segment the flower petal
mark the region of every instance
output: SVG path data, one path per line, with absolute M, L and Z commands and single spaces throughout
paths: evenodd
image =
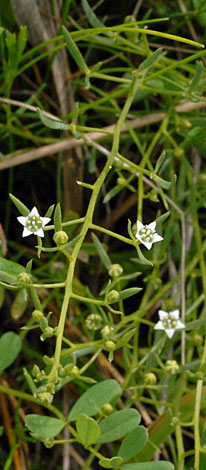
M 156 226 L 156 221 L 153 222 L 146 226 L 148 228 L 152 230 L 152 232 L 155 232 Z
M 164 330 L 165 329 L 162 323 L 162 321 L 158 321 L 154 328 L 155 329 Z
M 176 310 L 174 310 L 169 313 L 177 320 L 179 319 L 179 313 L 180 313 L 178 309 Z
M 146 227 L 142 224 L 143 223 L 137 220 L 137 232 L 139 232 L 142 228 Z
M 141 243 L 145 245 L 147 249 L 149 249 L 150 250 L 152 246 L 153 243 L 152 242 L 148 242 L 141 240 Z
M 50 222 L 51 218 L 45 217 L 40 217 L 41 220 L 43 225 L 44 226 Z
M 44 237 L 44 232 L 42 228 L 41 228 L 34 233 L 34 234 L 40 236 L 40 237 Z
M 32 234 L 32 232 L 25 227 L 24 226 L 23 234 L 22 232 L 22 237 L 24 237 L 28 236 Z
M 40 217 L 39 214 L 39 213 L 36 207 L 33 207 L 33 208 L 28 216 L 29 217 L 33 216 Z
M 166 318 L 168 318 L 168 313 L 162 310 L 159 310 L 158 312 L 160 320 L 162 320 Z
M 21 224 L 24 226 L 25 226 L 27 221 L 27 217 L 22 216 L 18 216 L 20 217 L 17 217 L 17 219 L 20 223 Z
M 172 338 L 173 334 L 174 336 L 175 330 L 176 329 L 166 329 L 165 331 L 168 337 L 171 338 Z
M 182 322 L 179 320 L 178 319 L 176 329 L 184 329 L 185 327 L 186 326 L 182 323 L 184 322 Z
M 163 238 L 163 237 L 156 233 L 154 233 L 153 238 L 153 243 L 158 242 L 164 239 Z

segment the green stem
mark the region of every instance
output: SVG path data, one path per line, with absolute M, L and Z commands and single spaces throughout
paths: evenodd
M 196 393 L 195 405 L 194 414 L 194 437 L 195 449 L 194 466 L 194 470 L 199 470 L 200 447 L 200 440 L 199 427 L 200 407 L 201 403 L 202 385 L 202 380 L 198 380 L 197 384 Z
M 92 223 L 95 208 L 99 193 L 107 175 L 111 168 L 115 157 L 118 152 L 121 128 L 125 120 L 137 90 L 138 82 L 135 76 L 134 77 L 129 94 L 116 125 L 114 131 L 113 143 L 111 152 L 103 169 L 95 183 L 94 186 L 88 208 L 80 234 L 80 237 L 73 250 L 70 263 L 66 280 L 66 285 L 64 298 L 59 321 L 55 352 L 53 365 L 50 373 L 48 377 L 48 382 L 55 382 L 60 360 L 63 336 L 65 322 L 68 309 L 69 302 L 72 295 L 72 286 L 75 266 L 80 249 L 88 231 Z

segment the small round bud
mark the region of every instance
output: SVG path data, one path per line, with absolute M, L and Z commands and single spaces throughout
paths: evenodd
M 127 182 L 125 178 L 121 177 L 118 177 L 117 180 L 117 185 L 122 187 L 126 186 Z
M 119 299 L 119 292 L 116 290 L 111 290 L 107 296 L 106 299 L 109 304 L 112 303 L 110 304 L 117 302 Z
M 194 345 L 197 346 L 201 346 L 203 342 L 203 337 L 201 335 L 196 332 L 193 333 L 195 334 L 192 334 L 191 338 Z
M 114 351 L 115 347 L 115 343 L 112 341 L 109 340 L 105 342 L 104 349 L 105 349 L 110 352 Z
M 32 372 L 31 372 L 34 377 L 36 377 L 39 373 L 40 375 L 40 370 L 38 366 L 35 364 L 32 369 Z
M 21 285 L 22 283 L 22 285 L 29 284 L 31 280 L 31 278 L 29 274 L 25 272 L 20 273 L 17 277 L 17 283 Z
M 44 330 L 44 334 L 46 334 L 48 338 L 49 337 L 52 337 L 54 332 L 53 328 L 48 326 L 48 328 L 47 326 Z
M 179 419 L 177 417 L 173 417 L 170 424 L 173 426 L 175 426 L 179 424 Z
M 43 360 L 46 365 L 53 365 L 54 361 L 54 357 L 50 357 L 46 355 L 44 355 L 43 358 Z
M 52 438 L 46 438 L 43 443 L 44 443 L 45 447 L 48 448 L 52 448 L 54 444 L 54 439 Z
M 184 149 L 180 147 L 176 147 L 174 150 L 174 153 L 175 157 L 179 158 L 183 157 L 185 153 Z
M 61 230 L 61 231 L 56 232 L 53 237 L 54 242 L 59 246 L 59 245 L 63 245 L 63 244 L 67 243 L 68 239 L 68 236 L 66 232 Z
M 42 405 L 46 405 L 47 406 L 51 405 L 51 404 L 53 400 L 53 394 L 52 394 L 48 392 L 43 391 L 43 392 L 38 393 L 36 397 Z
M 195 374 L 196 379 L 199 380 L 203 380 L 204 378 L 204 373 L 200 371 L 197 371 Z
M 169 372 L 170 374 L 174 374 L 179 371 L 179 366 L 177 362 L 175 361 L 177 360 L 168 360 L 167 362 L 166 360 L 166 365 L 165 365 L 167 372 Z
M 144 375 L 144 384 L 149 385 L 155 385 L 157 381 L 156 377 L 154 373 L 148 373 Z
M 70 370 L 69 374 L 71 378 L 75 378 L 79 376 L 79 369 L 78 367 L 74 365 L 72 369 Z
M 113 408 L 111 404 L 109 403 L 107 403 L 103 405 L 101 409 L 101 411 L 104 416 L 108 416 L 109 415 L 113 412 Z
M 109 276 L 114 277 L 112 278 L 116 278 L 120 276 L 121 276 L 122 272 L 123 274 L 123 269 L 121 265 L 117 264 L 112 264 L 109 269 Z
M 93 330 L 94 331 L 100 329 L 102 325 L 102 319 L 101 315 L 97 314 L 89 314 L 85 321 L 86 325 L 89 330 Z
M 107 339 L 111 336 L 112 332 L 111 328 L 107 325 L 101 330 L 101 334 L 104 339 Z
M 32 313 L 32 317 L 35 322 L 39 323 L 42 318 L 43 318 L 43 314 L 42 312 L 38 310 L 34 310 Z

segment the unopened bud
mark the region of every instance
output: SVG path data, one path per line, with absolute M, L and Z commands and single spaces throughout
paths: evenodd
M 112 332 L 111 328 L 107 325 L 101 330 L 101 334 L 104 339 L 107 339 L 111 336 Z
M 97 314 L 90 314 L 86 319 L 85 323 L 86 323 L 87 328 L 94 331 L 100 329 L 102 325 L 102 319 L 101 315 Z
M 117 302 L 119 299 L 119 292 L 116 290 L 111 290 L 107 296 L 106 299 L 109 304 L 112 303 L 110 304 Z
M 109 274 L 110 276 L 115 278 L 121 276 L 122 272 L 123 274 L 123 269 L 121 265 L 117 264 L 112 264 L 109 269 Z
M 156 377 L 154 373 L 148 373 L 144 375 L 144 383 L 147 385 L 155 385 L 157 381 Z
M 109 340 L 105 342 L 104 349 L 105 349 L 110 352 L 114 351 L 115 347 L 115 343 L 112 341 Z
M 43 318 L 43 314 L 42 312 L 38 310 L 34 310 L 32 313 L 32 317 L 35 322 L 39 323 L 42 318 Z
M 101 411 L 104 416 L 108 416 L 109 415 L 113 412 L 113 408 L 111 404 L 109 403 L 107 403 L 103 405 L 101 409 Z
M 31 280 L 31 278 L 29 274 L 25 272 L 20 273 L 17 277 L 17 283 L 21 285 L 22 283 L 22 285 L 29 284 Z
M 56 232 L 53 237 L 54 242 L 59 246 L 59 245 L 63 245 L 63 244 L 67 243 L 68 239 L 68 236 L 66 232 L 61 230 L 61 231 Z
M 75 378 L 78 377 L 79 373 L 79 369 L 78 367 L 74 365 L 70 372 L 69 373 L 69 374 L 71 378 Z

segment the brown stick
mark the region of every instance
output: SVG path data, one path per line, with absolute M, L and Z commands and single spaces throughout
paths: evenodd
M 82 139 L 77 139 L 72 137 L 56 143 L 43 146 L 33 150 L 22 153 L 12 158 L 9 158 L 1 162 L 0 163 L 0 170 L 26 163 L 67 149 L 71 149 L 75 147 L 86 145 Z M 152 113 L 145 116 L 140 117 L 136 118 L 130 122 L 130 126 L 134 129 L 143 127 L 146 125 L 151 124 L 162 121 L 167 113 L 162 112 L 160 113 Z M 202 101 L 196 103 L 188 102 L 178 105 L 174 108 L 176 112 L 183 113 L 192 111 L 206 107 L 206 102 Z M 93 140 L 97 141 L 105 138 L 107 134 L 96 132 L 86 133 L 85 136 Z M 111 125 L 104 128 L 105 132 L 114 130 L 114 125 Z M 124 124 L 121 131 L 126 132 L 128 127 Z

